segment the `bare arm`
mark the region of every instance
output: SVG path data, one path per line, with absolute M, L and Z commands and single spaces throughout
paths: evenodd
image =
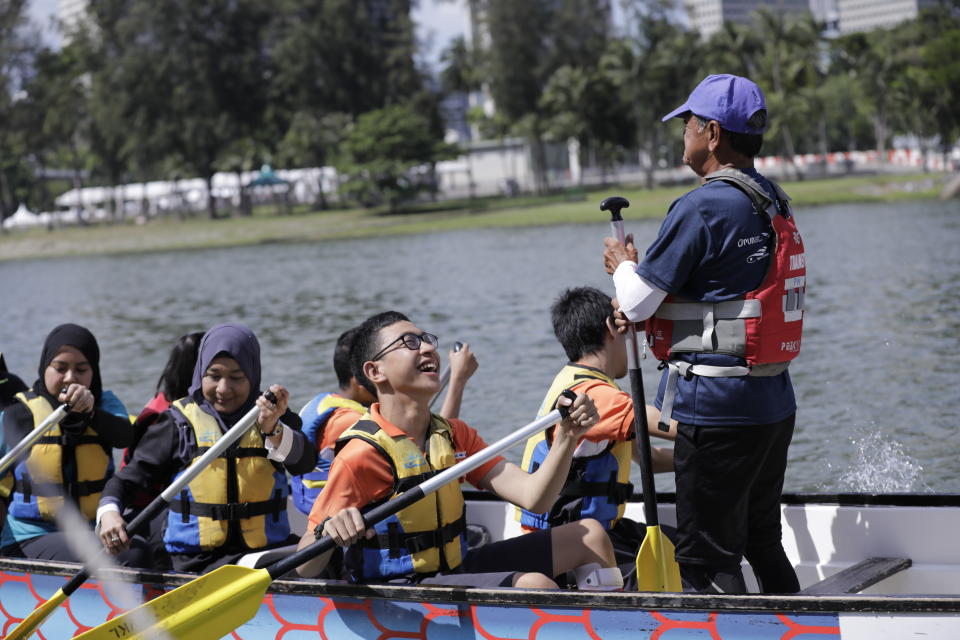
M 502 460 L 480 481 L 480 488 L 491 491 L 511 503 L 534 512 L 546 512 L 555 502 L 568 474 L 573 454 L 580 439 L 598 420 L 597 411 L 592 401 L 584 394 L 579 393 L 569 416 L 560 422 L 559 428 L 555 428 L 554 438 L 543 464 L 532 474 L 524 471 L 514 464 Z
M 468 380 L 475 372 L 479 366 L 476 358 L 468 344 L 464 343 L 459 351 L 451 350 L 449 354 L 450 370 L 450 380 L 439 415 L 449 419 L 458 418 L 464 390 Z

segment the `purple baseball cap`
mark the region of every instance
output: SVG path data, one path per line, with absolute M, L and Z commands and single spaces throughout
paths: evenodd
M 662 118 L 663 122 L 688 112 L 710 120 L 716 120 L 722 128 L 733 132 L 747 134 L 761 134 L 768 128 L 765 117 L 760 128 L 752 127 L 747 123 L 758 110 L 766 110 L 765 97 L 759 86 L 747 78 L 728 74 L 708 75 L 691 93 L 685 103 Z

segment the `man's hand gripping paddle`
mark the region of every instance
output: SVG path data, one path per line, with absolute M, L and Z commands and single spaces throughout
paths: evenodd
M 246 414 L 229 430 L 219 438 L 217 442 L 156 498 L 136 517 L 125 528 L 130 537 L 144 527 L 167 506 L 198 474 L 249 430 L 259 418 L 260 408 L 255 406 Z M 11 631 L 5 640 L 22 640 L 29 637 L 57 607 L 78 589 L 91 575 L 88 568 L 84 567 L 50 598 L 40 605 Z M 276 396 L 269 390 L 262 395 L 269 401 L 276 403 Z
M 627 356 L 631 393 L 633 403 L 636 444 L 640 455 L 641 481 L 647 530 L 636 559 L 638 591 L 682 592 L 679 567 L 675 559 L 675 550 L 673 544 L 662 532 L 659 525 L 649 432 L 636 332 L 634 325 L 630 322 L 628 332 Z M 611 196 L 601 201 L 600 210 L 610 212 L 612 232 L 621 244 L 625 244 L 625 235 L 620 210 L 629 207 L 628 199 L 620 196 Z
M 147 639 L 155 629 L 161 629 L 177 640 L 206 640 L 225 636 L 254 616 L 260 608 L 266 591 L 272 581 L 312 559 L 334 548 L 335 544 L 329 536 L 324 536 L 312 544 L 265 568 L 251 569 L 233 565 L 223 566 L 79 636 L 83 640 Z M 479 467 L 512 446 L 523 441 L 556 423 L 568 414 L 570 407 L 561 407 L 488 446 L 475 454 L 364 514 L 364 523 L 367 528 L 396 513 Z M 133 629 L 129 616 L 148 607 L 158 624 L 150 629 Z M 568 391 L 564 394 L 573 401 L 575 395 Z

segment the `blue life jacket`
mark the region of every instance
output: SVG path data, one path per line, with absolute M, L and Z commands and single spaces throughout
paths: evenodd
M 299 415 L 302 421 L 304 434 L 309 442 L 319 447 L 326 424 L 337 408 L 347 408 L 356 411 L 358 420 L 367 410 L 362 404 L 332 393 L 321 393 L 316 396 L 300 410 Z M 318 451 L 316 467 L 308 473 L 292 477 L 292 496 L 295 506 L 303 513 L 309 515 L 313 504 L 326 483 L 335 451 L 328 448 Z

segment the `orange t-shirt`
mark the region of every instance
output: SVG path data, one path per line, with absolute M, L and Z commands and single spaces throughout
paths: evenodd
M 318 445 L 318 452 L 328 447 L 333 448 L 340 435 L 358 421 L 362 414 L 350 408 L 344 407 L 337 407 L 331 414 L 324 426 L 322 438 Z
M 327 518 L 349 507 L 361 508 L 373 502 L 389 497 L 394 490 L 394 478 L 391 462 L 364 440 L 354 439 L 347 442 L 334 458 L 326 485 L 313 505 L 309 518 L 309 528 L 313 529 Z M 458 459 L 472 455 L 487 446 L 477 432 L 461 420 L 451 419 L 454 448 Z M 379 403 L 374 403 L 369 409 L 371 418 L 390 436 L 404 435 L 403 431 L 379 414 Z M 498 455 L 465 476 L 465 480 L 476 486 L 503 458 Z
M 591 379 L 582 382 L 571 389 L 577 393 L 586 393 L 595 404 L 599 417 L 597 424 L 587 431 L 583 438 L 592 442 L 598 442 L 607 440 L 618 441 L 630 440 L 635 437 L 633 426 L 634 416 L 632 399 L 629 394 L 601 380 Z

